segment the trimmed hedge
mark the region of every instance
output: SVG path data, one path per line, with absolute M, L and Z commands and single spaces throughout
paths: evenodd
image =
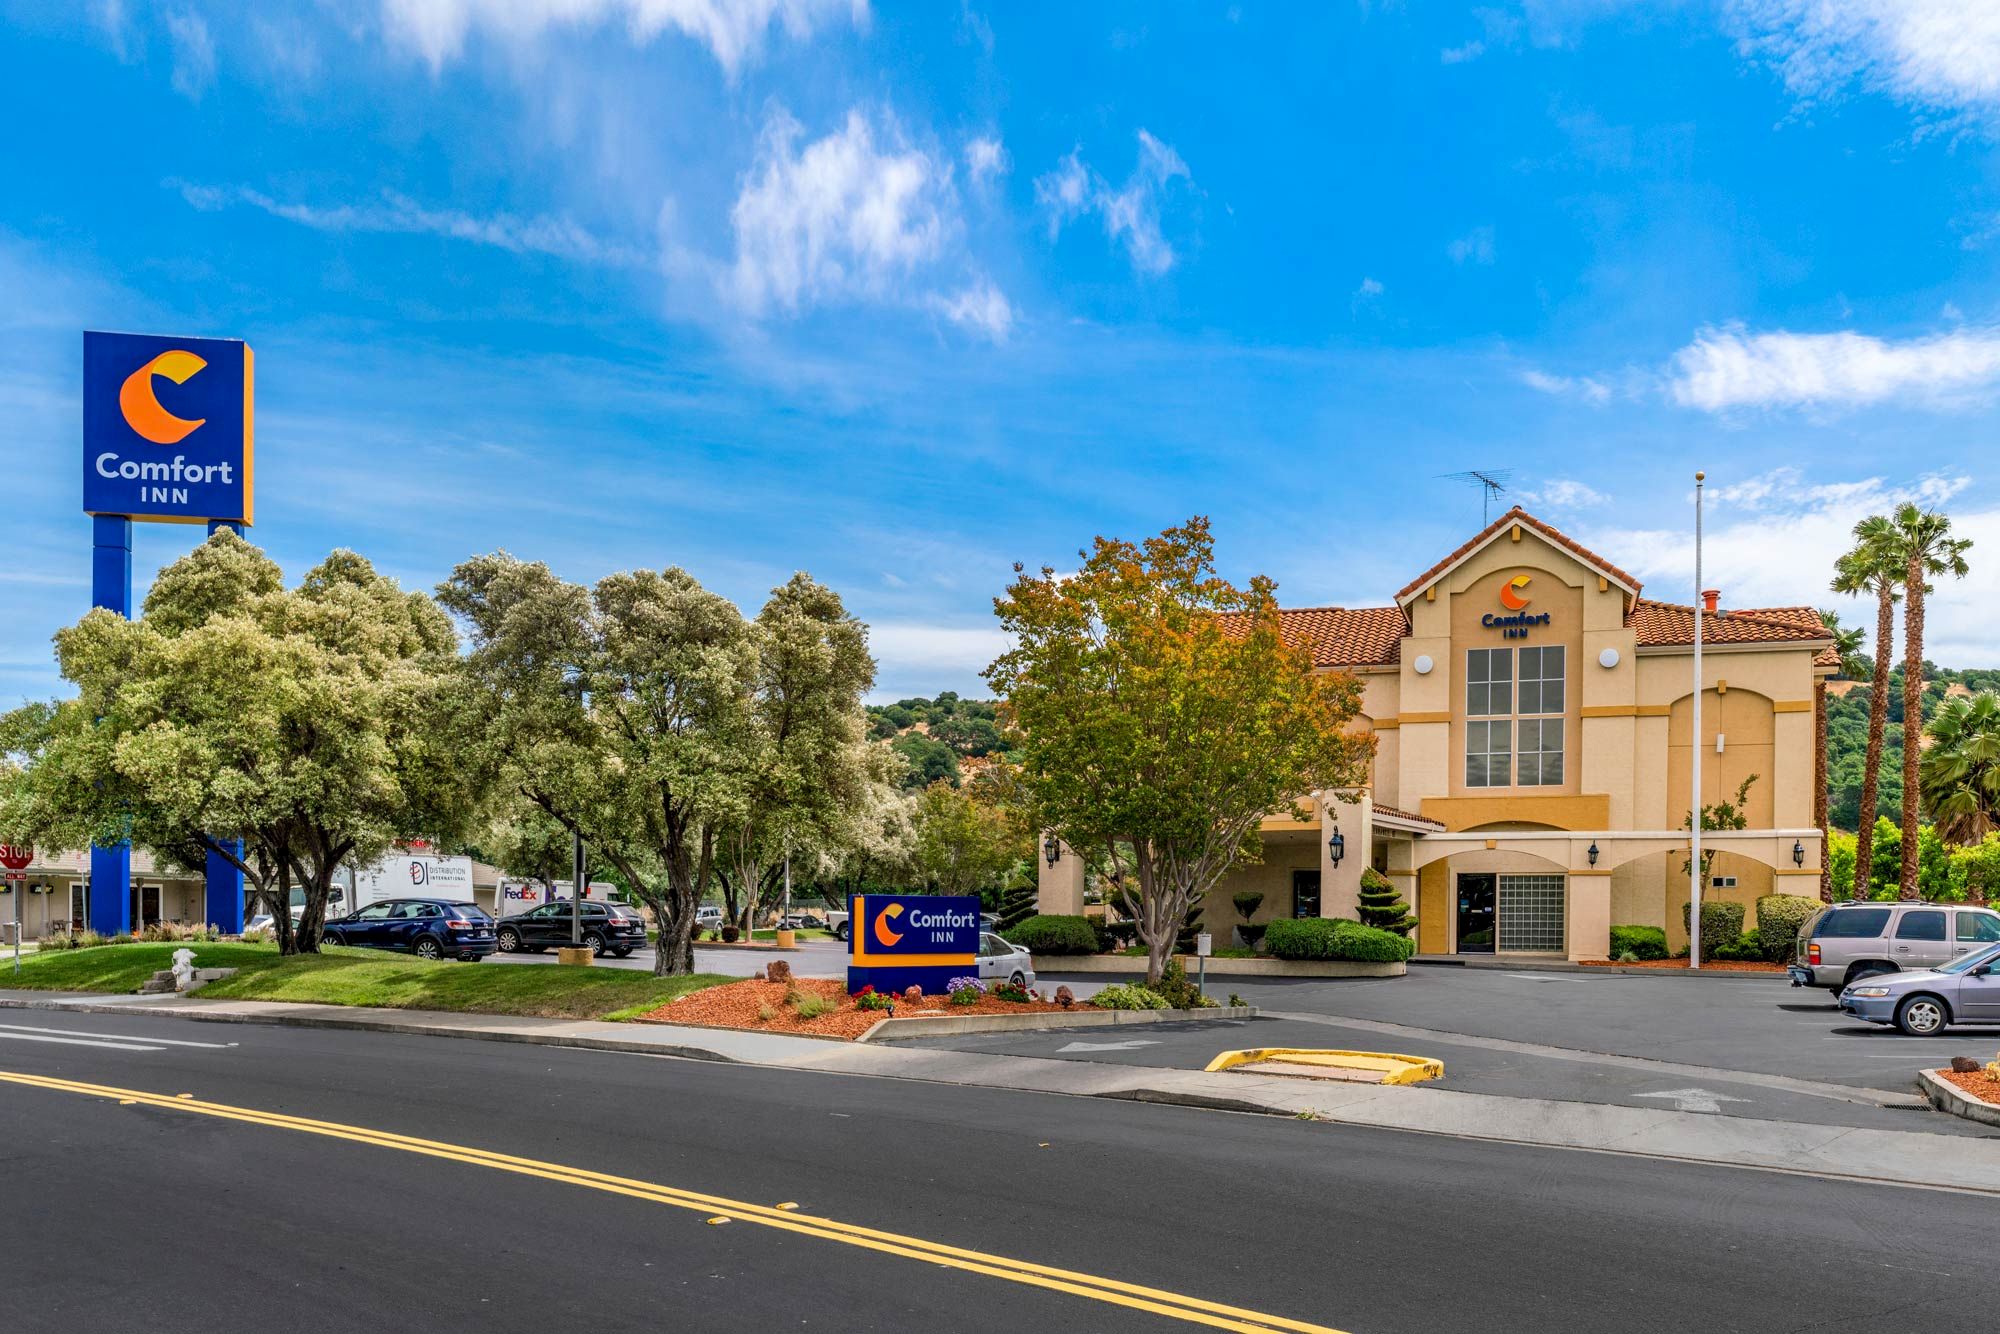
M 1089 1004 L 1098 1008 L 1120 1010 L 1164 1010 L 1170 1008 L 1167 998 L 1139 983 L 1117 983 L 1105 987 L 1089 999 Z
M 1703 958 L 1719 957 L 1718 951 L 1736 949 L 1744 932 L 1745 906 L 1741 903 L 1704 899 L 1702 906 L 1700 938 Z M 1688 921 L 1690 905 L 1683 904 L 1684 929 Z
M 1265 938 L 1270 952 L 1274 957 L 1291 960 L 1338 960 L 1372 962 L 1399 962 L 1407 960 L 1414 952 L 1414 944 L 1405 937 L 1346 919 L 1307 918 L 1303 919 L 1280 919 L 1270 923 Z
M 1610 955 L 1613 960 L 1621 959 L 1628 953 L 1640 961 L 1663 960 L 1669 957 L 1665 928 L 1643 925 L 1615 925 L 1610 928 Z
M 1794 958 L 1797 939 L 1804 926 L 1825 906 L 1819 899 L 1795 895 L 1774 894 L 1761 897 L 1756 901 L 1757 933 L 1764 957 L 1771 962 L 1788 963 Z
M 1087 917 L 1072 915 L 1036 915 L 1028 918 L 1004 933 L 1007 940 L 1036 954 L 1067 955 L 1086 955 L 1098 952 L 1099 942 L 1097 933 Z

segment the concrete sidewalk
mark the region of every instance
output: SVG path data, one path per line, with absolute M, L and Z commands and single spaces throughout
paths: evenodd
M 1496 1096 L 1426 1088 L 1354 1085 L 1277 1077 L 885 1046 L 717 1029 L 177 997 L 131 997 L 0 990 L 0 1008 L 359 1030 L 575 1047 L 820 1072 L 1181 1105 L 1520 1144 L 1628 1154 L 1841 1179 L 2000 1195 L 2000 1139 L 1731 1118 L 1667 1110 Z

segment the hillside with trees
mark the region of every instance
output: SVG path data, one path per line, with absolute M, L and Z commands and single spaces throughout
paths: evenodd
M 957 788 L 969 770 L 981 768 L 992 757 L 1009 755 L 1012 746 L 1000 729 L 993 701 L 963 699 L 948 690 L 931 699 L 913 697 L 888 705 L 870 705 L 867 711 L 871 737 L 885 742 L 909 764 L 902 785 L 912 791 L 943 781 Z

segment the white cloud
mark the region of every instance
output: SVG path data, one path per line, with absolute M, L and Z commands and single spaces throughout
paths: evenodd
M 1384 284 L 1372 277 L 1365 276 L 1356 289 L 1355 294 L 1356 298 L 1370 298 L 1377 297 L 1383 294 L 1385 290 Z
M 1606 504 L 1609 498 L 1583 482 L 1572 479 L 1551 479 L 1535 489 L 1525 489 L 1517 492 L 1523 500 L 1558 509 L 1580 509 Z
M 2000 6 L 1989 0 L 1731 0 L 1730 15 L 1744 53 L 1770 62 L 1793 94 L 1810 99 L 1836 94 L 1850 82 L 1888 93 L 1916 106 L 1954 114 L 2000 112 Z
M 1192 183 L 1190 171 L 1175 149 L 1142 128 L 1137 133 L 1140 154 L 1134 170 L 1122 187 L 1115 188 L 1083 160 L 1080 146 L 1062 160 L 1054 171 L 1035 180 L 1036 198 L 1047 214 L 1052 239 L 1069 220 L 1094 211 L 1100 216 L 1108 240 L 1123 244 L 1136 271 L 1156 275 L 1169 271 L 1178 258 L 1161 230 L 1160 203 L 1170 184 L 1177 179 Z
M 935 672 L 957 671 L 975 676 L 1011 645 L 1007 635 L 998 628 L 957 628 L 917 622 L 874 622 L 869 626 L 869 645 L 885 677 L 914 672 Z
M 250 206 L 282 219 L 323 232 L 434 235 L 521 253 L 537 253 L 580 262 L 621 265 L 643 265 L 649 257 L 634 248 L 603 240 L 569 219 L 541 217 L 523 218 L 503 213 L 484 216 L 427 208 L 397 193 L 384 191 L 378 203 L 319 205 L 284 202 L 248 187 L 216 187 L 169 181 L 197 209 L 213 211 L 234 205 Z
M 1469 262 L 1485 265 L 1493 264 L 1495 256 L 1495 232 L 1492 226 L 1480 226 L 1464 236 L 1454 240 L 1447 247 L 1448 253 L 1455 263 L 1463 264 Z
M 803 144 L 804 127 L 780 110 L 764 130 L 757 160 L 731 212 L 737 250 L 732 277 L 736 296 L 753 314 L 774 306 L 790 310 L 831 295 L 884 295 L 898 280 L 938 258 L 956 222 L 948 166 L 908 143 L 893 122 L 887 124 L 880 143 L 870 121 L 853 109 L 840 130 Z
M 1857 407 L 1905 397 L 1942 403 L 1976 397 L 2000 380 L 2000 329 L 1969 329 L 1897 342 L 1854 333 L 1804 334 L 1781 331 L 1753 335 L 1734 327 L 1705 329 L 1675 356 L 1668 383 L 1671 396 L 1681 404 L 1715 412 L 1747 407 Z
M 213 82 L 216 70 L 216 57 L 214 43 L 205 20 L 192 10 L 167 14 L 165 20 L 173 52 L 172 88 L 192 101 L 198 101 Z
M 1440 60 L 1442 64 L 1451 65 L 1469 62 L 1476 59 L 1484 53 L 1486 44 L 1482 41 L 1475 39 L 1456 47 L 1440 49 Z
M 1956 476 L 1933 476 L 1897 483 L 1878 477 L 1811 482 L 1799 470 L 1786 468 L 1746 479 L 1710 478 L 1703 547 L 1704 583 L 1721 589 L 1725 608 L 1807 604 L 1836 608 L 1848 624 L 1873 625 L 1873 605 L 1852 607 L 1828 590 L 1834 560 L 1852 545 L 1852 526 L 1862 518 L 1887 511 L 1907 499 L 1940 510 L 1964 495 L 1969 479 Z M 1974 539 L 1970 578 L 1939 581 L 1927 603 L 1926 657 L 1950 666 L 1984 666 L 2000 659 L 2000 636 L 1989 609 L 2000 596 L 2000 508 L 1953 508 L 1949 511 L 1954 533 Z M 1646 581 L 1646 596 L 1685 603 L 1693 599 L 1692 493 L 1680 499 L 1677 527 L 1662 529 L 1579 529 L 1578 538 Z
M 867 0 L 382 0 L 383 27 L 393 42 L 415 51 L 436 70 L 460 54 L 467 38 L 476 28 L 516 44 L 533 42 L 555 29 L 593 27 L 621 20 L 633 42 L 641 45 L 670 29 L 705 44 L 725 70 L 733 74 L 759 54 L 767 32 L 775 23 L 796 39 L 807 37 L 818 27 L 846 13 L 858 27 L 868 20 Z
M 975 184 L 980 184 L 995 176 L 1004 174 L 1009 170 L 1010 161 L 1003 144 L 997 137 L 977 136 L 968 141 L 965 150 L 965 156 L 968 175 Z
M 1005 294 L 989 281 L 981 279 L 951 296 L 934 298 L 937 308 L 955 323 L 982 333 L 996 342 L 1005 340 L 1015 318 L 1013 310 Z
M 1612 391 L 1603 381 L 1590 377 L 1573 377 L 1553 375 L 1531 368 L 1521 373 L 1522 382 L 1540 392 L 1554 396 L 1579 398 L 1593 405 L 1601 406 L 1610 400 Z

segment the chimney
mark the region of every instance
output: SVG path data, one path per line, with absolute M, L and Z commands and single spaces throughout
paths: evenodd
M 1720 589 L 1704 589 L 1701 594 L 1705 611 L 1710 615 L 1718 614 L 1718 602 L 1720 594 Z

